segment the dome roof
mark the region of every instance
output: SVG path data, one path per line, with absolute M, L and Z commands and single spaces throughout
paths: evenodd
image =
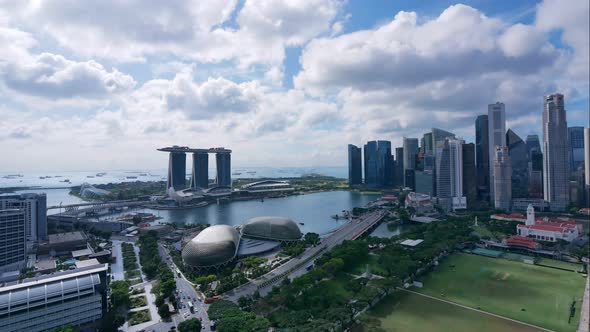
M 242 228 L 242 235 L 252 237 L 274 240 L 280 240 L 285 241 L 298 240 L 301 238 L 302 234 L 297 224 L 292 220 L 287 218 L 270 216 L 258 217 L 248 220 Z
M 188 243 L 185 246 L 182 250 L 182 257 L 185 264 L 195 267 L 203 267 L 219 265 L 232 260 L 236 255 L 240 239 L 239 235 L 235 228 L 227 225 L 216 225 L 206 228 L 202 231 Z

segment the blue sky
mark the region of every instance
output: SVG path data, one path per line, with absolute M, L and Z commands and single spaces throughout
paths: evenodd
M 394 146 L 400 146 L 403 137 L 421 137 L 431 126 L 450 130 L 469 141 L 473 140 L 475 116 L 486 112 L 488 102 L 504 101 L 507 113 L 507 125 L 524 138 L 529 133 L 541 134 L 542 95 L 555 92 L 565 93 L 569 125 L 588 126 L 588 2 L 583 0 L 503 1 L 435 1 L 279 0 L 202 2 L 189 0 L 165 1 L 45 1 L 27 2 L 8 0 L 0 2 L 0 42 L 5 46 L 0 51 L 0 149 L 13 157 L 0 159 L 0 171 L 94 169 L 162 168 L 166 157 L 154 151 L 158 147 L 175 144 L 199 147 L 226 146 L 233 149 L 235 166 L 345 166 L 346 143 L 360 144 L 373 139 L 391 140 Z

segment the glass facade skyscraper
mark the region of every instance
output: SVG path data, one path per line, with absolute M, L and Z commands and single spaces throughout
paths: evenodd
M 524 141 L 511 129 L 509 129 L 506 134 L 506 143 L 508 147 L 512 170 L 511 184 L 512 194 L 512 198 L 526 198 L 529 196 L 528 189 L 528 148 Z
M 406 170 L 412 169 L 411 170 L 415 169 L 416 157 L 419 150 L 418 142 L 418 138 L 409 138 L 403 137 L 403 153 L 404 175 L 404 180 L 405 178 Z M 404 181 L 404 186 L 409 187 L 405 180 Z
M 361 148 L 351 144 L 348 144 L 348 175 L 349 185 L 353 186 L 354 185 L 358 185 L 362 184 L 362 153 Z
M 488 149 L 490 169 L 490 196 L 493 200 L 494 194 L 494 180 L 493 176 L 494 173 L 492 165 L 494 165 L 494 159 L 496 155 L 496 147 L 506 147 L 505 111 L 505 107 L 504 103 L 497 102 L 494 104 L 488 104 Z
M 462 148 L 463 188 L 463 194 L 466 198 L 467 202 L 467 206 L 469 209 L 473 209 L 476 207 L 477 199 L 477 180 L 475 160 L 475 144 L 470 143 L 468 144 L 462 144 Z
M 579 167 L 583 167 L 584 163 L 584 127 L 579 126 L 575 127 L 568 127 L 568 138 L 570 150 L 569 151 L 569 155 L 570 171 L 572 172 L 576 171 Z
M 544 198 L 549 204 L 551 209 L 557 211 L 562 211 L 566 209 L 569 204 L 569 143 L 567 137 L 567 128 L 566 111 L 564 107 L 564 97 L 560 94 L 554 94 L 544 97 L 543 124 L 543 174 Z
M 488 134 L 488 115 L 481 115 L 476 118 L 475 125 L 475 145 L 476 163 L 477 181 L 478 199 L 481 201 L 489 201 L 490 184 L 489 179 L 490 174 Z
M 368 187 L 377 188 L 384 187 L 393 184 L 393 174 L 394 170 L 393 163 L 393 159 L 391 153 L 391 142 L 387 141 L 369 141 L 364 147 L 365 182 Z

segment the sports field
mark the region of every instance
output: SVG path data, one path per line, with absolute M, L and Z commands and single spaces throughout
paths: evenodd
M 440 332 L 495 332 L 499 331 L 508 332 L 526 332 L 539 331 L 534 328 L 456 306 L 402 291 L 398 291 L 386 298 L 361 318 L 362 326 L 354 326 L 352 332 L 374 332 L 378 331 L 391 332 L 412 332 L 417 331 Z
M 556 331 L 576 331 L 585 282 L 582 274 L 544 267 L 526 264 L 516 261 L 459 253 L 451 256 L 446 259 L 423 279 L 424 288 L 414 290 L 432 296 L 514 319 Z M 576 299 L 576 312 L 574 317 L 568 325 L 568 320 L 571 302 Z

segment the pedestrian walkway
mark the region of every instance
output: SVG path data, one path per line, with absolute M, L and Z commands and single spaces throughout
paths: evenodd
M 586 277 L 586 284 L 581 311 L 579 326 L 577 332 L 588 332 L 590 328 L 590 277 Z

